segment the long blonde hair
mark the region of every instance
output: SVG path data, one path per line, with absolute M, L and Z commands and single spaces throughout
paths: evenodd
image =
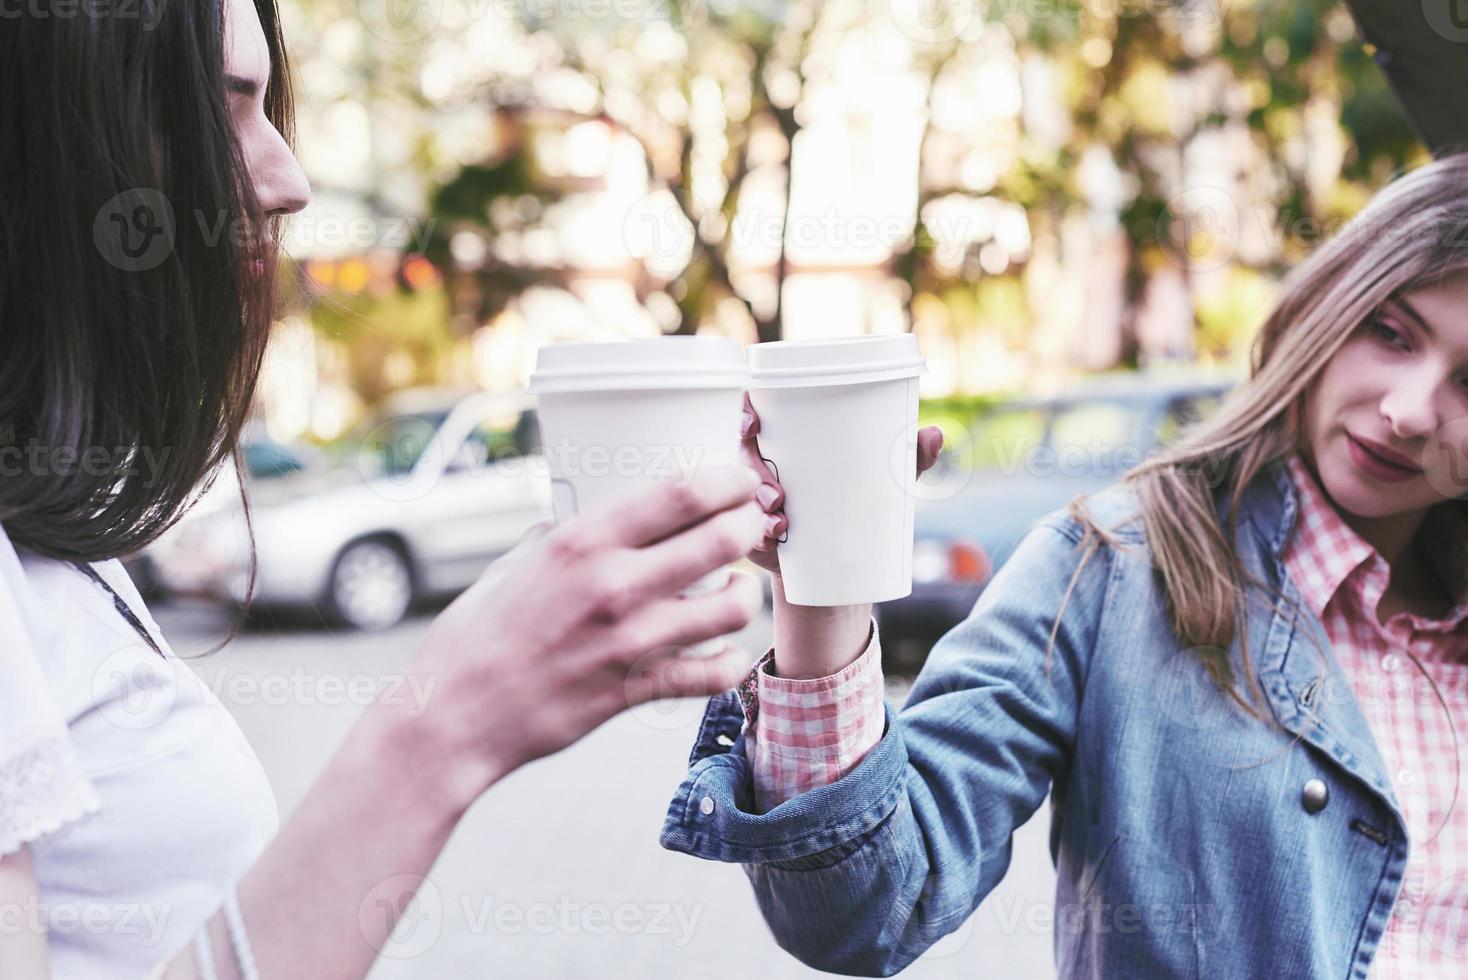
M 1301 448 L 1301 410 L 1307 389 L 1346 340 L 1390 298 L 1468 269 L 1468 152 L 1445 157 L 1400 176 L 1377 193 L 1359 214 L 1294 268 L 1286 278 L 1251 348 L 1250 378 L 1233 390 L 1212 416 L 1188 429 L 1177 441 L 1126 472 L 1120 481 L 1135 487 L 1154 568 L 1160 576 L 1170 622 L 1182 646 L 1195 649 L 1218 687 L 1249 714 L 1264 717 L 1239 688 L 1226 653 L 1245 614 L 1249 585 L 1280 593 L 1245 570 L 1235 547 L 1240 499 L 1263 468 Z M 1066 507 L 1084 528 L 1084 557 L 1066 593 L 1067 602 L 1081 571 L 1103 541 L 1115 547 L 1118 542 L 1091 517 L 1079 496 Z M 1242 670 L 1263 702 L 1248 650 L 1248 630 L 1240 631 Z M 1227 530 L 1220 524 L 1216 500 L 1228 493 Z

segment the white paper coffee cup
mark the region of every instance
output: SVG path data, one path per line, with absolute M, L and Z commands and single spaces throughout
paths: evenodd
M 542 448 L 551 478 L 554 515 L 559 524 L 578 514 L 599 512 L 671 479 L 687 480 L 704 467 L 738 463 L 743 393 L 750 375 L 741 344 L 730 338 L 664 337 L 647 340 L 563 343 L 545 347 L 539 353 L 529 390 L 537 396 Z M 730 577 L 727 566 L 700 579 L 680 593 L 687 597 L 722 589 Z M 689 648 L 691 653 L 716 653 L 724 644 L 714 639 Z
M 888 601 L 911 594 L 919 376 L 926 367 L 914 335 L 775 342 L 750 346 L 751 402 L 760 419 L 759 449 L 784 489 L 789 530 L 777 548 L 785 599 L 797 605 L 829 606 Z

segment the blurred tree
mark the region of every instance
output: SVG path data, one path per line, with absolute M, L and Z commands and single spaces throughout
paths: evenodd
M 691 333 L 727 297 L 742 304 L 763 340 L 780 336 L 781 300 L 787 265 L 782 244 L 773 271 L 773 304 L 761 304 L 736 283 L 731 261 L 734 225 L 746 179 L 759 165 L 778 167 L 784 187 L 777 227 L 784 228 L 789 202 L 789 151 L 801 126 L 796 110 L 804 85 L 804 56 L 822 7 L 816 0 L 734 5 L 723 13 L 702 3 L 674 1 L 665 19 L 523 18 L 521 28 L 544 41 L 538 72 L 569 75 L 578 85 L 524 85 L 524 65 L 489 79 L 483 91 L 500 113 L 554 112 L 601 120 L 634 137 L 643 147 L 651 187 L 669 192 L 691 244 L 690 256 L 669 290 L 679 309 L 679 333 Z M 433 213 L 459 230 L 475 222 L 488 237 L 502 233 L 490 217 L 496 197 L 544 194 L 548 186 L 528 167 L 512 171 L 522 182 L 499 185 L 477 176 L 483 164 L 465 165 L 434 197 Z M 638 283 L 639 299 L 664 286 L 657 275 L 645 275 Z M 657 245 L 666 249 L 681 229 L 664 227 Z M 487 289 L 483 297 L 488 304 L 504 301 L 507 289 Z M 774 153 L 757 139 L 763 131 L 779 135 Z M 526 271 L 501 267 L 491 270 L 491 278 Z M 519 141 L 514 151 L 534 155 L 527 141 Z M 518 282 L 506 277 L 502 284 L 512 290 Z M 508 159 L 496 166 L 514 168 Z
M 527 248 L 565 196 L 578 190 L 537 160 L 540 130 L 594 120 L 638 140 L 655 196 L 670 203 L 678 249 L 657 242 L 634 279 L 638 298 L 672 297 L 677 330 L 688 333 L 737 306 L 763 341 L 782 335 L 793 159 L 811 122 L 812 92 L 830 80 L 830 54 L 849 39 L 884 29 L 905 39 L 924 95 L 912 235 L 896 247 L 886 272 L 904 284 L 910 323 L 918 309 L 945 309 L 942 320 L 955 335 L 980 324 L 1019 348 L 1033 341 L 1035 289 L 1028 286 L 1037 255 L 1067 255 L 1066 230 L 1080 222 L 1121 237 L 1125 254 L 1119 361 L 1135 367 L 1146 358 L 1140 318 L 1159 282 L 1180 282 L 1196 352 L 1215 356 L 1242 346 L 1273 282 L 1400 168 L 1425 158 L 1343 6 L 1327 0 L 1093 2 L 1068 0 L 937 5 L 952 24 L 903 23 L 904 0 L 674 0 L 649 6 L 646 18 L 567 16 L 565 6 L 517 4 L 483 52 L 486 34 L 449 28 L 389 46 L 367 39 L 364 75 L 372 87 L 404 85 L 429 119 L 456 119 L 473 110 L 494 118 L 488 152 L 448 151 L 441 131 L 422 133 L 415 166 L 433 182 L 426 204 L 437 226 L 427 254 L 449 274 L 454 309 L 475 327 L 533 283 L 564 283 L 566 271 Z M 771 267 L 751 269 L 735 254 L 741 215 L 774 207 L 753 220 L 781 230 Z M 957 212 L 983 231 L 955 236 L 944 220 Z M 297 0 L 306 9 L 346 11 L 345 0 Z
M 1096 207 L 1078 168 L 1087 150 L 1103 149 L 1125 194 L 1118 212 L 1127 248 L 1120 362 L 1137 367 L 1141 356 L 1136 320 L 1153 279 L 1163 270 L 1180 275 L 1194 310 L 1197 346 L 1212 353 L 1238 345 L 1258 310 L 1231 308 L 1233 323 L 1202 322 L 1193 275 L 1227 264 L 1275 279 L 1356 210 L 1393 172 L 1426 158 L 1342 5 L 1328 0 L 1270 0 L 1225 6 L 1210 0 L 1159 0 L 1146 4 L 1096 4 L 1058 1 L 1022 15 L 1011 5 L 991 5 L 989 25 L 972 24 L 959 42 L 926 45 L 932 93 L 951 76 L 974 70 L 963 49 L 987 44 L 995 24 L 1013 39 L 1014 61 L 1045 66 L 1042 72 L 1019 71 L 1027 86 L 1037 78 L 1055 86 L 1068 123 L 1063 144 L 1032 128 L 1030 113 L 1023 113 L 1008 164 L 989 189 L 947 185 L 937 158 L 952 135 L 925 129 L 920 204 L 914 237 L 895 265 L 914 299 L 923 292 L 942 293 L 984 273 L 976 259 L 984 241 L 969 242 L 962 262 L 936 262 L 927 206 L 947 196 L 995 197 L 1023 205 L 1035 239 L 1056 236 L 1066 213 Z M 1219 179 L 1219 149 L 1227 152 L 1238 170 Z M 1261 305 L 1267 295 L 1251 288 L 1244 295 Z M 1001 274 L 1022 274 L 1023 261 Z M 1026 89 L 1026 102 L 1045 95 Z
M 444 328 L 449 319 L 448 296 L 441 288 L 414 293 L 397 291 L 382 295 L 367 291 L 350 294 L 335 291 L 321 295 L 309 310 L 312 324 L 319 333 L 332 341 L 344 355 L 351 388 L 369 405 L 375 405 L 395 389 L 411 385 L 441 383 L 448 374 L 444 361 L 454 349 L 454 342 Z M 395 360 L 406 369 L 406 376 L 396 377 L 388 367 Z
M 533 150 L 536 121 L 533 114 L 513 105 L 497 110 L 502 141 L 493 159 L 461 166 L 453 177 L 430 193 L 429 212 L 435 223 L 423 255 L 446 271 L 462 332 L 467 332 L 509 305 L 516 295 L 536 284 L 566 285 L 565 270 L 557 264 L 534 260 L 522 246 L 525 237 L 537 231 L 549 205 L 565 196 L 563 190 L 540 174 Z

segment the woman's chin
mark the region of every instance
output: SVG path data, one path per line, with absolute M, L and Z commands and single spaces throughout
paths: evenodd
M 1395 483 L 1378 480 L 1358 469 L 1343 449 L 1320 468 L 1320 478 L 1326 494 L 1339 509 L 1363 518 L 1389 517 L 1413 508 L 1421 476 Z

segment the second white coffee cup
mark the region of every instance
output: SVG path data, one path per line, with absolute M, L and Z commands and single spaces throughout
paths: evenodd
M 529 389 L 537 398 L 542 447 L 551 477 L 553 510 L 558 524 L 579 513 L 598 512 L 670 479 L 687 480 L 703 467 L 738 463 L 743 393 L 750 377 L 741 344 L 730 338 L 694 337 L 664 337 L 645 340 L 560 343 L 541 349 Z M 703 577 L 680 593 L 686 597 L 716 591 L 730 580 L 727 566 Z M 716 653 L 723 645 L 717 639 L 688 648 L 694 654 Z
M 915 336 L 903 335 L 774 342 L 750 346 L 751 402 L 760 419 L 759 450 L 784 489 L 789 530 L 777 548 L 785 599 L 797 605 L 830 606 L 882 602 L 911 593 L 919 378 L 925 367 Z

